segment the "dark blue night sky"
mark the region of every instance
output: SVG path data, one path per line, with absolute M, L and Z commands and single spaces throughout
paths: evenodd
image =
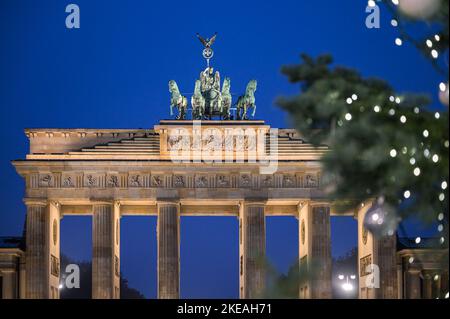
M 331 52 L 337 64 L 355 67 L 365 75 L 384 78 L 400 91 L 426 92 L 436 98 L 438 85 L 442 80 L 419 53 L 408 44 L 398 48 L 394 44 L 396 33 L 389 23 L 390 18 L 386 10 L 382 10 L 382 28 L 369 30 L 364 25 L 366 0 L 316 1 L 183 1 L 17 0 L 0 0 L 0 172 L 2 187 L 0 194 L 0 236 L 21 234 L 26 210 L 22 202 L 24 184 L 11 165 L 9 160 L 25 158 L 28 145 L 23 130 L 28 127 L 79 128 L 150 128 L 161 119 L 169 117 L 167 80 L 175 79 L 184 93 L 192 92 L 195 80 L 205 65 L 201 54 L 202 46 L 195 37 L 196 31 L 207 36 L 218 32 L 213 66 L 232 80 L 232 93 L 240 94 L 249 80 L 255 77 L 258 81 L 257 101 L 258 105 L 257 117 L 276 127 L 290 127 L 289 118 L 273 104 L 277 96 L 297 94 L 299 88 L 289 84 L 279 71 L 283 64 L 298 63 L 301 51 L 313 55 Z M 238 222 L 234 217 L 183 217 L 181 227 L 181 293 L 184 298 L 207 297 L 238 297 Z M 156 217 L 123 217 L 122 222 L 122 270 L 132 286 L 137 288 L 150 298 L 156 298 Z M 284 272 L 296 258 L 298 246 L 297 222 L 295 218 L 272 217 L 267 220 L 267 250 L 270 261 Z M 78 260 L 91 258 L 91 223 L 88 217 L 65 217 L 62 222 L 62 252 Z M 356 222 L 351 218 L 332 218 L 333 256 L 341 255 L 356 245 Z M 68 31 L 65 26 L 65 7 L 70 3 L 79 4 L 81 11 L 81 29 Z M 417 234 L 421 227 L 410 227 L 411 235 Z

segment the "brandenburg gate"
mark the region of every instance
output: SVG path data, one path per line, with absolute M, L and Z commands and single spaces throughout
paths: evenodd
M 265 216 L 296 216 L 299 227 L 299 264 L 314 268 L 315 275 L 299 286 L 299 298 L 331 298 L 331 257 L 330 216 L 335 214 L 321 186 L 321 156 L 330 150 L 326 147 L 312 147 L 295 130 L 272 128 L 263 121 L 248 119 L 247 111 L 256 110 L 255 98 L 256 80 L 249 81 L 245 94 L 238 99 L 233 111 L 230 79 L 226 77 L 220 90 L 220 74 L 209 66 L 213 54 L 211 46 L 215 38 L 206 39 L 200 38 L 205 47 L 203 54 L 209 65 L 196 81 L 191 103 L 192 119 L 186 119 L 188 111 L 188 100 L 179 90 L 176 81 L 169 81 L 171 96 L 170 109 L 177 108 L 176 119 L 161 121 L 151 129 L 26 129 L 30 147 L 25 159 L 13 161 L 13 165 L 26 182 L 24 201 L 27 207 L 26 228 L 26 298 L 59 298 L 60 270 L 60 221 L 65 215 L 92 215 L 93 248 L 92 261 L 92 298 L 120 298 L 120 220 L 122 216 L 136 215 L 157 216 L 157 258 L 158 298 L 180 298 L 180 216 L 235 216 L 239 221 L 239 297 L 244 298 L 256 298 L 265 290 L 265 269 L 260 260 L 265 257 L 266 237 Z M 361 298 L 396 298 L 397 294 L 395 235 L 379 241 L 364 229 L 363 220 L 370 203 L 362 203 L 359 208 L 348 213 L 358 219 L 359 281 L 359 293 Z M 367 285 L 367 265 L 378 264 L 382 286 L 376 289 Z
M 60 251 L 60 219 L 70 215 L 91 215 L 93 222 L 92 293 L 94 298 L 118 298 L 120 267 L 120 220 L 121 216 L 140 215 L 157 216 L 158 278 L 158 298 L 178 298 L 180 293 L 180 216 L 234 216 L 239 219 L 240 298 L 255 298 L 264 288 L 264 272 L 257 259 L 265 254 L 265 216 L 296 216 L 299 221 L 299 254 L 302 263 L 314 261 L 319 273 L 316 280 L 300 288 L 302 298 L 331 298 L 331 262 L 330 217 L 333 213 L 321 188 L 320 157 L 328 148 L 315 148 L 302 140 L 295 130 L 283 129 L 272 129 L 262 121 L 251 120 L 233 121 L 211 121 L 172 120 L 159 122 L 152 130 L 34 129 L 25 130 L 30 142 L 30 151 L 25 160 L 13 161 L 17 171 L 26 181 L 25 202 L 27 209 L 26 298 L 58 298 Z M 369 234 L 363 234 L 362 221 L 366 206 L 354 214 L 359 221 L 360 253 L 375 259 L 383 258 L 388 268 L 393 268 L 389 261 L 395 254 L 395 246 L 386 252 Z M 231 152 L 224 151 L 228 141 L 233 147 Z

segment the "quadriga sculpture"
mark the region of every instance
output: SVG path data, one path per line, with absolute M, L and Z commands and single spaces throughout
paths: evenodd
M 248 119 L 247 112 L 251 107 L 253 109 L 252 116 L 253 118 L 256 112 L 255 95 L 254 95 L 257 88 L 257 81 L 255 80 L 251 80 L 248 84 L 246 90 L 245 95 L 239 97 L 238 101 L 237 102 L 237 119 L 240 120 L 244 120 Z
M 205 113 L 205 108 L 206 102 L 204 97 L 201 91 L 201 82 L 202 81 L 198 80 L 195 82 L 195 86 L 194 93 L 191 99 L 192 111 L 192 115 L 193 119 L 199 120 L 203 119 L 203 117 Z
M 228 77 L 224 79 L 224 81 L 221 94 L 221 107 L 222 119 L 226 120 L 230 119 L 230 115 L 232 103 L 232 96 L 230 92 L 231 87 L 231 83 L 230 78 L 229 79 Z
M 170 106 L 170 115 L 173 116 L 173 108 L 176 107 L 178 111 L 178 113 L 176 119 L 185 119 L 186 117 L 187 106 L 188 106 L 187 98 L 180 93 L 177 83 L 173 80 L 170 80 L 168 84 L 169 88 L 169 92 L 171 93 Z

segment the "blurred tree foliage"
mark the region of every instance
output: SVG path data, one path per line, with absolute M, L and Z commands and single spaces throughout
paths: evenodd
M 399 36 L 402 40 L 412 44 L 430 61 L 435 69 L 448 81 L 449 74 L 448 61 L 449 35 L 449 0 L 422 0 L 422 5 L 415 0 L 404 0 L 395 5 L 393 0 L 381 0 L 391 14 L 396 23 L 395 27 L 398 28 Z M 430 51 L 434 49 L 439 53 L 447 54 L 447 61 L 434 58 Z M 423 9 L 430 8 L 429 10 L 419 10 L 421 5 Z M 418 29 L 423 32 L 417 32 Z M 433 43 L 431 47 L 429 43 Z
M 77 264 L 80 269 L 80 288 L 76 289 L 75 288 L 71 289 L 64 288 L 64 284 L 60 294 L 62 299 L 92 299 L 92 266 L 91 262 L 84 261 L 80 262 L 76 262 L 69 257 L 65 255 L 61 255 L 61 263 L 62 279 L 64 279 L 64 272 L 63 272 L 68 264 Z M 144 295 L 143 295 L 137 290 L 133 288 L 129 287 L 127 278 L 126 280 L 121 273 L 120 280 L 120 295 L 121 299 L 145 299 Z
M 443 107 L 437 112 L 430 109 L 431 99 L 425 94 L 397 93 L 389 83 L 381 79 L 363 77 L 358 71 L 347 67 L 333 65 L 332 55 L 323 55 L 316 58 L 302 53 L 300 64 L 284 66 L 281 71 L 291 82 L 299 85 L 301 93 L 296 96 L 279 98 L 277 104 L 289 114 L 289 118 L 305 140 L 317 146 L 326 145 L 331 149 L 323 158 L 323 187 L 338 212 L 353 209 L 363 201 L 382 198 L 385 206 L 394 212 L 399 219 L 417 217 L 425 223 L 438 222 L 445 226 L 439 236 L 438 245 L 448 247 L 448 208 L 449 158 L 448 108 Z M 416 47 L 429 61 L 442 78 L 439 100 L 448 107 L 449 0 L 402 1 L 380 0 L 392 16 L 391 26 L 398 29 L 400 43 L 409 43 Z M 272 280 L 268 292 L 270 296 L 296 298 L 298 283 L 309 278 L 312 274 L 302 273 L 297 264 L 292 266 L 287 275 L 279 274 L 272 268 L 269 273 Z M 353 251 L 341 259 L 334 261 L 334 273 L 356 266 L 357 251 Z M 435 6 L 429 10 L 418 10 L 421 6 L 426 9 L 426 5 Z M 448 253 L 443 262 L 448 266 Z
M 303 54 L 303 64 L 282 67 L 282 72 L 294 83 L 300 83 L 302 93 L 292 98 L 280 98 L 277 103 L 289 113 L 295 126 L 306 140 L 316 145 L 327 144 L 331 150 L 323 158 L 324 185 L 330 197 L 336 201 L 338 208 L 345 210 L 371 198 L 384 197 L 386 203 L 397 208 L 397 212 L 402 218 L 418 214 L 426 221 L 434 221 L 438 213 L 448 211 L 448 201 L 447 190 L 442 189 L 442 183 L 448 180 L 448 112 L 435 113 L 428 110 L 429 99 L 425 96 L 411 94 L 397 95 L 387 82 L 379 79 L 363 78 L 357 71 L 343 67 L 331 67 L 332 59 L 328 54 L 315 59 Z M 403 196 L 407 190 L 411 193 L 410 199 Z

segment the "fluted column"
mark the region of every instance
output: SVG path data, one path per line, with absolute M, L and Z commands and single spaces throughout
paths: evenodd
M 396 248 L 397 242 L 395 233 L 381 237 L 374 236 L 364 225 L 364 220 L 367 213 L 372 206 L 372 203 L 368 201 L 360 206 L 356 213 L 356 217 L 358 221 L 358 257 L 359 279 L 359 299 L 396 299 L 399 297 L 398 292 L 398 285 L 397 252 Z
M 308 279 L 300 283 L 299 292 L 299 297 L 303 299 L 313 298 L 314 299 L 324 299 L 331 298 L 331 270 L 332 272 L 331 253 L 330 222 L 330 209 L 328 205 L 316 203 L 303 203 L 299 208 L 299 252 L 300 260 L 299 262 L 302 272 L 306 270 L 308 275 Z
M 265 252 L 266 248 L 265 231 L 265 202 L 243 202 L 241 205 L 239 219 L 240 235 L 240 298 L 257 298 L 261 296 L 264 291 L 265 285 Z
M 180 209 L 179 204 L 174 202 L 158 202 L 157 240 L 158 242 L 158 260 L 157 264 L 158 272 L 158 299 L 178 299 L 180 295 L 180 215 L 179 217 Z
M 116 299 L 120 298 L 120 208 L 119 204 L 102 203 L 93 205 L 93 245 L 92 268 L 92 299 Z
M 432 285 L 433 283 L 431 274 L 424 272 L 423 275 L 422 295 L 422 299 L 432 299 L 433 297 L 433 289 Z
M 26 255 L 26 298 L 31 299 L 55 299 L 59 298 L 60 254 L 60 236 L 59 232 L 60 220 L 60 207 L 58 203 L 54 202 L 26 200 L 27 209 L 26 232 L 26 242 L 27 246 Z
M 433 276 L 432 287 L 432 294 L 433 298 L 442 298 L 442 285 L 441 287 L 442 278 L 441 274 L 438 272 Z
M 407 299 L 420 299 L 421 297 L 420 274 L 420 270 L 416 269 L 409 269 L 406 273 L 406 295 Z
M 448 270 L 443 270 L 443 271 L 441 275 L 441 283 L 440 287 L 441 291 L 441 295 L 438 297 L 440 298 L 444 297 L 445 299 L 445 296 L 449 290 L 449 275 Z

